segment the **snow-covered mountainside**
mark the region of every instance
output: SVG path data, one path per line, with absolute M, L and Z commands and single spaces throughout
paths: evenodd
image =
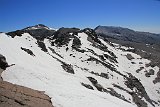
M 159 83 L 155 84 L 153 82 L 159 69 L 157 66 L 151 66 L 149 60 L 141 58 L 142 57 L 132 52 L 133 48 L 121 46 L 121 45 L 109 42 L 107 39 L 99 38 L 98 37 L 94 30 L 88 28 L 82 30 L 75 28 L 60 28 L 60 29 L 42 37 L 35 36 L 36 30 L 33 35 L 30 31 L 30 27 L 26 30 L 9 33 L 0 33 L 0 54 L 5 57 L 9 65 L 6 69 L 2 74 L 3 80 L 16 84 L 31 88 L 36 90 L 43 91 L 51 98 L 53 106 L 56 107 L 104 107 L 108 106 L 111 107 L 160 107 L 160 87 Z M 45 30 L 49 32 L 50 28 Z M 42 26 L 39 30 L 44 28 Z

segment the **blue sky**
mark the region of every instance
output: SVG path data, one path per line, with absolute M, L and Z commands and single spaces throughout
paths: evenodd
M 141 31 L 148 31 L 153 32 L 160 33 L 160 1 L 158 0 L 0 0 L 0 31 L 1 31 L 5 32 L 24 28 L 25 27 L 37 24 L 44 24 L 50 27 L 56 28 L 63 27 L 77 27 L 82 28 L 89 27 L 94 28 L 99 25 L 114 26 L 119 26 L 126 27 Z

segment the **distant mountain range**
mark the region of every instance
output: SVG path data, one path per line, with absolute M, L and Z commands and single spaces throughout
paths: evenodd
M 153 44 L 155 43 L 160 44 L 160 34 L 156 34 L 147 32 L 142 32 L 136 31 L 126 28 L 119 27 L 107 26 L 99 26 L 95 28 L 95 31 L 96 33 L 101 35 L 102 36 L 115 39 L 134 42 L 140 43 Z

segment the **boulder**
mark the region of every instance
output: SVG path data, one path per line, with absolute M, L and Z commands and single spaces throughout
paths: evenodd
M 2 55 L 0 53 L 0 68 L 5 70 L 9 65 L 8 64 L 6 61 L 6 58 Z

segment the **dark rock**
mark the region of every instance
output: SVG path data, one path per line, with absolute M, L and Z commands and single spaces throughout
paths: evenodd
M 83 49 L 79 49 L 81 46 L 81 42 L 79 38 L 78 37 L 74 37 L 73 41 L 72 48 L 79 52 L 84 53 L 86 51 Z
M 8 66 L 9 67 L 8 63 L 6 62 L 6 58 L 2 55 L 0 53 L 0 68 L 5 70 Z
M 81 42 L 79 38 L 78 37 L 74 37 L 73 41 L 72 48 L 80 48 L 81 46 Z
M 152 74 L 153 76 L 155 71 L 152 69 L 150 69 L 148 73 L 147 71 L 145 74 L 146 77 L 150 77 Z
M 92 72 L 89 73 L 96 75 L 97 76 L 98 76 L 102 77 L 106 79 L 110 79 L 109 78 L 108 74 L 104 73 L 98 74 L 100 73 L 96 73 L 92 71 Z
M 104 88 L 99 84 L 98 83 L 94 85 L 97 89 L 97 90 L 102 92 Z
M 63 65 L 61 65 L 64 70 L 69 73 L 74 74 L 74 70 L 71 64 L 68 64 L 64 62 L 58 58 L 57 58 L 52 55 L 49 55 L 53 57 L 52 58 L 56 59 L 56 60 L 62 64 Z
M 43 41 L 37 40 L 38 45 L 41 49 L 42 51 L 47 52 L 48 52 L 48 51 Z
M 85 28 L 87 29 L 81 30 L 88 35 L 87 40 L 92 43 L 92 47 L 93 45 L 94 47 L 99 49 L 105 52 L 108 51 L 108 47 L 105 47 L 107 46 L 103 44 L 98 38 L 98 36 L 94 30 L 89 28 Z
M 124 96 L 118 93 L 112 88 L 106 88 L 108 89 L 103 89 L 104 92 L 109 93 L 113 96 L 114 96 L 129 103 L 132 103 L 126 99 L 125 98 Z
M 154 75 L 155 71 L 152 69 L 149 70 L 150 75 Z
M 8 35 L 9 35 L 13 38 L 16 36 L 22 36 L 23 33 L 26 33 L 22 30 L 16 30 L 16 31 L 5 33 Z
M 96 73 L 92 71 L 89 73 L 96 75 L 96 76 L 100 76 L 99 73 Z
M 129 91 L 120 86 L 116 84 L 113 84 L 113 86 L 123 91 L 126 91 L 128 94 Z
M 53 48 L 49 47 L 48 48 L 53 52 L 51 53 L 55 54 L 60 57 L 63 58 L 61 55 L 56 52 Z
M 23 33 L 28 33 L 33 37 L 39 40 L 42 40 L 43 42 L 44 38 L 51 37 L 54 33 L 55 31 L 54 30 L 50 30 L 47 26 L 40 24 L 37 25 L 28 27 L 21 30 L 14 31 L 12 32 L 8 32 L 7 35 L 9 35 L 14 38 L 16 36 L 22 36 Z M 37 29 L 34 29 L 35 28 Z
M 155 63 L 151 62 L 145 65 L 147 67 L 152 66 L 150 67 L 155 67 L 157 65 Z
M 98 82 L 98 81 L 92 77 L 86 77 L 92 82 L 90 83 L 97 84 Z
M 111 64 L 107 62 L 101 61 L 95 58 L 90 56 L 89 60 L 88 58 L 87 61 L 94 61 L 98 64 L 99 63 L 106 67 L 112 71 L 116 71 L 115 67 Z
M 105 78 L 108 79 L 109 79 L 109 77 L 107 73 L 101 73 L 100 76 Z
M 60 46 L 67 45 L 68 45 L 68 44 L 72 37 L 73 38 L 75 37 L 69 33 L 73 33 L 74 34 L 79 32 L 81 30 L 77 28 L 60 28 L 58 31 L 54 32 L 54 37 L 51 39 L 55 39 L 55 42 L 54 43 L 58 45 L 56 46 L 62 47 Z
M 101 60 L 104 61 L 105 59 L 103 55 L 98 55 Z
M 138 73 L 145 68 L 143 67 L 141 67 L 135 71 Z
M 32 56 L 35 56 L 31 50 L 29 49 L 28 49 L 21 47 L 22 50 L 26 52 Z
M 130 73 L 127 74 L 130 76 L 125 78 L 128 80 L 125 81 L 125 85 L 129 88 L 134 91 L 133 88 L 136 88 L 137 89 L 136 92 L 135 92 L 132 94 L 137 93 L 137 96 L 140 96 L 145 98 L 147 102 L 148 101 L 151 105 L 155 106 L 154 105 L 152 101 L 145 90 L 145 89 L 141 82 L 134 76 Z
M 148 107 L 147 103 L 145 101 L 138 97 L 138 95 L 133 92 L 131 93 L 130 93 L 132 97 L 133 100 L 138 107 Z
M 154 85 L 155 84 L 159 82 L 160 82 L 160 71 L 158 71 L 157 76 L 155 79 L 156 80 L 153 80 Z
M 99 91 L 103 91 L 103 87 L 99 84 L 98 83 L 98 82 L 95 78 L 91 77 L 87 77 L 91 82 L 97 89 Z
M 89 28 L 86 28 L 82 31 L 85 32 L 88 36 L 89 38 L 88 39 L 89 41 L 93 43 L 93 42 L 96 43 L 101 44 L 101 42 L 98 38 L 98 36 L 94 30 Z
M 118 62 L 115 57 L 112 56 L 112 57 L 106 54 L 104 54 L 104 57 L 110 61 L 114 63 L 118 63 Z
M 69 73 L 74 74 L 74 71 L 72 65 L 68 64 L 67 64 L 63 62 L 63 64 L 61 65 L 64 70 Z
M 133 64 L 137 64 L 135 62 L 131 62 Z
M 135 53 L 136 51 L 136 49 L 127 49 L 126 51 Z
M 94 90 L 92 86 L 88 84 L 82 83 L 80 84 L 87 88 L 93 90 Z
M 62 47 L 63 45 L 67 45 L 71 39 L 70 40 L 71 36 L 70 34 L 61 34 L 61 36 L 57 38 L 56 39 L 54 43 L 59 47 Z
M 128 60 L 131 60 L 135 58 L 131 55 L 131 54 L 127 54 L 126 56 Z
M 66 50 L 67 51 L 70 49 L 67 47 Z

